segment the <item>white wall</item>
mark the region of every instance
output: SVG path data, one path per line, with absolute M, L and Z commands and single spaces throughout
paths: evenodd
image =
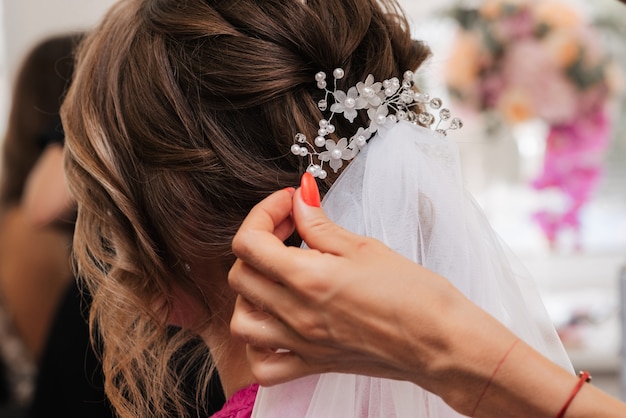
M 94 24 L 102 15 L 105 10 L 113 4 L 115 0 L 2 0 L 4 11 L 3 21 L 5 34 L 6 68 L 8 79 L 11 80 L 23 55 L 34 43 L 51 34 L 86 28 Z M 415 0 L 399 0 L 400 4 L 411 17 L 417 18 L 421 16 L 425 16 L 435 8 L 440 8 L 451 0 L 439 0 L 435 2 L 426 2 Z
M 48 36 L 74 31 L 84 30 L 95 24 L 115 0 L 1 0 L 0 39 L 1 43 L 0 48 L 0 142 L 4 134 L 10 103 L 12 81 L 26 53 L 37 43 Z
M 96 22 L 113 2 L 113 0 L 2 0 L 4 10 L 3 17 L 6 58 L 6 71 L 7 79 L 11 80 L 24 55 L 35 43 L 49 35 L 88 28 Z

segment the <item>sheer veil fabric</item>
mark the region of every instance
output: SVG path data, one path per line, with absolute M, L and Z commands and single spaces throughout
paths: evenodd
M 480 209 L 463 187 L 457 147 L 453 141 L 431 130 L 406 122 L 399 122 L 386 132 L 379 132 L 345 170 L 329 191 L 322 204 L 329 217 L 343 227 L 356 233 L 377 238 L 396 251 L 447 278 L 470 299 L 502 322 L 522 339 L 556 363 L 573 373 L 571 364 L 551 322 L 533 282 L 514 260 L 494 232 Z M 462 417 L 436 396 L 411 383 L 345 374 L 323 374 L 268 388 L 260 388 L 252 415 L 256 418 L 332 418 L 384 418 L 420 417 L 437 418 Z

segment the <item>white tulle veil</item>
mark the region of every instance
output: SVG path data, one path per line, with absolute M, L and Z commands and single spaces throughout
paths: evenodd
M 532 281 L 523 270 L 518 268 L 478 207 L 463 187 L 457 147 L 453 141 L 429 129 L 402 120 L 385 132 L 379 132 L 357 156 L 334 184 L 323 200 L 323 207 L 330 218 L 345 228 L 356 233 L 377 238 L 396 251 L 447 278 L 470 299 L 502 322 L 522 339 L 556 363 L 573 372 L 571 365 Z M 325 374 L 305 378 L 270 388 L 260 388 L 252 416 L 258 418 L 386 418 L 419 417 L 438 418 L 461 417 L 438 397 L 411 383 L 346 374 Z

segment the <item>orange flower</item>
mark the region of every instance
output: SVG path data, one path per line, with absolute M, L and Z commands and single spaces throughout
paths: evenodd
M 531 98 L 522 89 L 511 89 L 504 92 L 501 96 L 497 106 L 507 121 L 513 124 L 527 121 L 533 117 L 534 117 L 534 113 Z
M 553 28 L 574 28 L 579 27 L 582 23 L 582 19 L 580 14 L 577 10 L 561 1 L 557 0 L 543 0 L 535 3 L 534 10 L 534 14 L 537 21 L 545 24 Z
M 626 83 L 625 76 L 621 68 L 616 63 L 612 62 L 606 67 L 606 82 L 608 87 L 611 92 L 616 93 L 620 93 L 626 90 Z
M 572 30 L 556 30 L 550 32 L 544 40 L 544 42 L 549 54 L 559 68 L 567 68 L 574 64 L 580 55 L 581 53 L 580 40 L 576 32 Z
M 501 13 L 503 4 L 503 0 L 485 0 L 480 7 L 479 12 L 482 17 L 488 20 L 494 20 L 499 17 Z
M 482 17 L 487 20 L 494 20 L 498 19 L 501 15 L 504 6 L 514 6 L 519 7 L 524 6 L 528 4 L 528 0 L 484 0 L 479 8 L 479 12 Z
M 449 86 L 460 89 L 464 89 L 475 83 L 478 75 L 479 67 L 480 43 L 476 36 L 465 32 L 459 32 L 459 33 L 452 49 L 451 55 L 446 70 L 445 76 Z

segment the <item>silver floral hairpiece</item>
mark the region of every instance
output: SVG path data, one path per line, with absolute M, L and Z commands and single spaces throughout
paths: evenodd
M 330 117 L 319 120 L 319 129 L 312 145 L 303 133 L 296 133 L 291 149 L 292 153 L 309 159 L 308 172 L 321 179 L 326 178 L 328 174 L 323 165 L 327 162 L 335 173 L 343 166 L 343 161 L 348 161 L 354 158 L 376 132 L 383 134 L 401 119 L 430 128 L 445 136 L 449 130 L 459 129 L 464 125 L 459 118 L 452 118 L 450 110 L 442 107 L 442 100 L 438 98 L 431 98 L 428 94 L 415 91 L 412 71 L 405 71 L 402 82 L 396 77 L 376 83 L 371 73 L 365 80 L 350 88 L 346 92 L 337 89 L 337 81 L 343 78 L 345 74 L 344 69 L 338 68 L 333 71 L 334 87 L 332 91 L 327 88 L 326 73 L 318 72 L 315 76 L 318 88 L 325 91 L 325 97 L 318 102 L 318 108 L 323 112 L 328 111 L 329 95 L 334 99 L 330 107 Z M 351 124 L 357 116 L 359 110 L 366 110 L 369 120 L 368 128 L 360 127 L 350 138 L 344 137 L 337 142 L 326 137 L 335 132 L 335 126 L 331 123 L 335 114 L 342 114 Z M 438 117 L 428 110 L 438 111 Z

